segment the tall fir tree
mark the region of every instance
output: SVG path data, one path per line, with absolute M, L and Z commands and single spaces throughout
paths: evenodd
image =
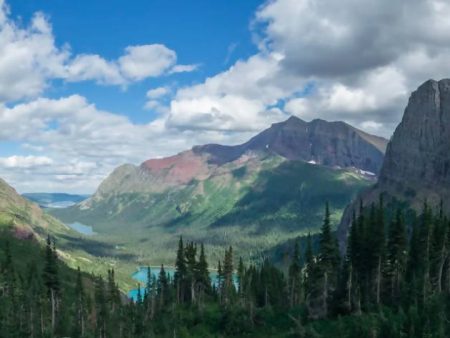
M 403 216 L 401 210 L 397 209 L 394 219 L 390 221 L 388 232 L 387 251 L 386 274 L 387 289 L 386 298 L 387 302 L 397 302 L 401 293 L 401 287 L 403 282 L 406 269 L 407 257 L 407 234 Z
M 44 283 L 47 289 L 48 295 L 50 300 L 51 314 L 51 325 L 52 331 L 55 331 L 56 324 L 57 320 L 60 291 L 60 283 L 59 281 L 57 255 L 54 240 L 53 242 L 49 234 L 48 236 L 46 245 L 45 264 L 43 273 L 43 277 Z
M 208 264 L 206 257 L 203 243 L 201 243 L 200 248 L 200 253 L 197 265 L 196 278 L 198 287 L 198 291 L 202 298 L 206 295 L 211 293 L 211 280 L 209 271 Z
M 176 287 L 176 298 L 178 303 L 184 302 L 186 293 L 186 276 L 187 270 L 186 266 L 185 253 L 183 241 L 183 238 L 180 236 L 176 258 L 175 266 L 174 283 Z
M 302 300 L 302 278 L 300 256 L 300 248 L 299 239 L 296 239 L 294 246 L 294 251 L 291 259 L 291 263 L 289 267 L 288 275 L 289 299 L 290 306 L 293 307 L 299 304 Z

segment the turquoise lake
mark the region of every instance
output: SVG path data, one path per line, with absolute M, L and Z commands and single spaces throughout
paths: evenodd
M 147 267 L 140 267 L 139 270 L 132 274 L 132 278 L 138 282 L 141 286 L 141 294 L 144 295 L 145 286 L 147 282 Z M 175 272 L 175 268 L 171 267 L 164 267 L 166 274 L 172 279 Z M 217 278 L 218 276 L 216 271 L 210 271 L 210 277 L 213 285 L 217 285 Z M 160 271 L 160 267 L 150 267 L 152 275 L 158 278 Z M 128 294 L 129 298 L 136 300 L 138 291 L 138 289 L 132 289 Z M 237 277 L 234 273 L 233 277 L 236 288 L 237 286 Z
M 92 227 L 78 222 L 73 222 L 75 223 L 67 224 L 67 225 L 74 230 L 84 235 L 91 236 L 91 235 L 95 235 L 95 232 L 94 232 Z

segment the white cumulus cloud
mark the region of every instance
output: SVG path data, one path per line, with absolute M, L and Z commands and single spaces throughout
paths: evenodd
M 14 155 L 9 157 L 0 157 L 0 166 L 7 168 L 31 168 L 51 165 L 54 162 L 49 157 L 43 156 L 18 156 Z
M 186 72 L 196 70 L 196 65 L 176 65 L 177 57 L 176 52 L 161 44 L 151 44 L 131 46 L 126 47 L 122 56 L 115 60 L 108 60 L 97 54 L 73 54 L 69 45 L 58 46 L 55 41 L 51 25 L 48 19 L 44 14 L 39 12 L 34 15 L 28 25 L 19 24 L 10 16 L 8 7 L 4 1 L 0 0 L 0 103 L 5 102 L 36 97 L 43 93 L 52 79 L 60 79 L 70 82 L 85 81 L 89 80 L 106 85 L 125 85 L 151 77 L 155 77 L 176 72 Z

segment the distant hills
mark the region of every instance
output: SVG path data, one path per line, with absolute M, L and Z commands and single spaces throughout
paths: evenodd
M 37 203 L 40 207 L 45 208 L 63 208 L 71 206 L 83 201 L 89 197 L 89 195 L 78 195 L 63 193 L 23 193 L 22 196 L 33 202 Z
M 16 237 L 27 239 L 44 240 L 48 233 L 66 233 L 71 230 L 56 219 L 42 211 L 37 204 L 31 202 L 20 195 L 10 186 L 4 180 L 0 179 L 0 230 L 5 228 L 9 229 L 14 233 Z
M 215 250 L 231 244 L 249 257 L 288 239 L 307 233 L 317 231 L 321 223 L 324 204 L 327 199 L 331 203 L 334 221 L 338 222 L 345 207 L 361 190 L 372 184 L 381 167 L 387 140 L 363 132 L 343 122 L 330 122 L 319 120 L 306 122 L 293 116 L 286 121 L 274 124 L 242 145 L 226 146 L 213 144 L 198 146 L 171 157 L 146 160 L 139 166 L 126 164 L 117 168 L 103 181 L 94 195 L 88 199 L 72 207 L 50 212 L 68 223 L 76 221 L 92 226 L 98 234 L 107 234 L 109 239 L 119 241 L 123 246 L 139 251 L 142 257 L 151 257 L 159 262 L 168 260 L 172 256 L 167 249 L 175 246 L 178 235 L 183 235 L 191 240 L 202 241 Z

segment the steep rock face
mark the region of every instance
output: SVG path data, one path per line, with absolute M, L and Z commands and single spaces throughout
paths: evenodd
M 235 159 L 249 151 L 256 151 L 277 154 L 289 160 L 302 160 L 332 167 L 336 166 L 344 168 L 353 167 L 375 173 L 379 172 L 387 142 L 384 138 L 367 134 L 343 122 L 329 122 L 317 119 L 310 122 L 306 122 L 296 117 L 291 117 L 283 122 L 274 124 L 269 128 L 242 145 L 229 147 L 217 145 L 207 145 L 194 148 L 194 152 L 211 154 L 210 163 L 221 164 Z
M 406 203 L 415 209 L 420 209 L 425 199 L 432 205 L 436 206 L 442 198 L 446 210 L 450 210 L 450 79 L 446 79 L 439 81 L 429 80 L 412 93 L 401 122 L 396 129 L 387 147 L 386 154 L 377 184 L 357 197 L 366 205 L 375 201 L 382 192 L 389 203 L 392 198 Z M 351 216 L 359 201 L 349 206 L 344 214 L 339 230 L 340 242 L 344 245 L 348 230 Z
M 450 80 L 444 80 L 438 81 L 430 80 L 423 84 L 412 94 L 402 120 L 396 130 L 388 147 L 379 180 L 379 186 L 386 186 L 393 185 L 399 190 L 419 188 L 426 188 L 447 190 L 450 186 Z

